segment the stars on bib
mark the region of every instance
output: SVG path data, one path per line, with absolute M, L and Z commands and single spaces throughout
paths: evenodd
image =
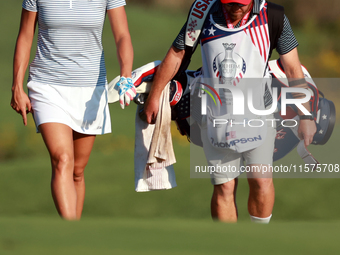
M 209 35 L 213 35 L 214 37 L 216 30 L 212 27 L 207 31 L 209 31 Z

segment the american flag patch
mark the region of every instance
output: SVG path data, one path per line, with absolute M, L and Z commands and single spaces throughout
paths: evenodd
M 269 54 L 270 46 L 269 33 L 268 24 L 267 9 L 267 5 L 266 3 L 265 8 L 262 9 L 260 13 L 250 25 L 244 29 L 244 31 L 251 39 L 253 44 L 259 49 L 260 53 L 266 63 Z

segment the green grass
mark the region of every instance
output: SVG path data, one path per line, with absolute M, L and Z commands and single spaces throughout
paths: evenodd
M 340 250 L 338 238 L 339 221 L 319 222 L 315 223 L 301 222 L 280 222 L 267 225 L 260 225 L 243 222 L 237 224 L 220 224 L 205 220 L 162 219 L 122 218 L 83 218 L 81 222 L 66 222 L 51 218 L 19 217 L 4 218 L 0 217 L 0 253 L 4 255 L 11 254 L 23 254 L 27 255 L 34 254 L 85 254 L 126 254 L 184 254 L 189 255 L 194 254 L 198 255 L 211 254 L 273 254 L 277 255 L 296 254 L 302 255 L 307 254 L 338 254 Z

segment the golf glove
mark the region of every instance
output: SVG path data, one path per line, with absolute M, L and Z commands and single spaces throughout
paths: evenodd
M 136 96 L 136 90 L 131 78 L 127 78 L 122 76 L 118 82 L 116 83 L 115 88 L 118 92 L 119 90 L 119 100 L 121 108 L 124 109 L 125 105 L 127 106 L 129 105 L 131 100 Z

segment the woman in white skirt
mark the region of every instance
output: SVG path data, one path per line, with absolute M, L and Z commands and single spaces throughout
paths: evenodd
M 108 105 L 106 72 L 101 39 L 104 20 L 107 13 L 110 22 L 116 45 L 120 71 L 121 79 L 117 86 L 123 99 L 129 94 L 133 94 L 134 88 L 130 81 L 133 58 L 133 50 L 124 6 L 126 0 L 24 0 L 19 33 L 15 50 L 11 105 L 13 109 L 22 115 L 24 125 L 27 125 L 27 113 L 32 112 L 38 130 L 41 134 L 51 157 L 52 171 L 51 189 L 55 205 L 61 217 L 70 220 L 80 219 L 82 213 L 85 194 L 84 170 L 89 158 L 96 135 L 111 133 L 111 123 Z M 25 73 L 28 65 L 36 24 L 38 24 L 38 43 L 35 57 L 30 66 L 28 84 L 28 96 L 24 93 L 23 86 Z M 131 95 L 126 101 L 130 100 Z

